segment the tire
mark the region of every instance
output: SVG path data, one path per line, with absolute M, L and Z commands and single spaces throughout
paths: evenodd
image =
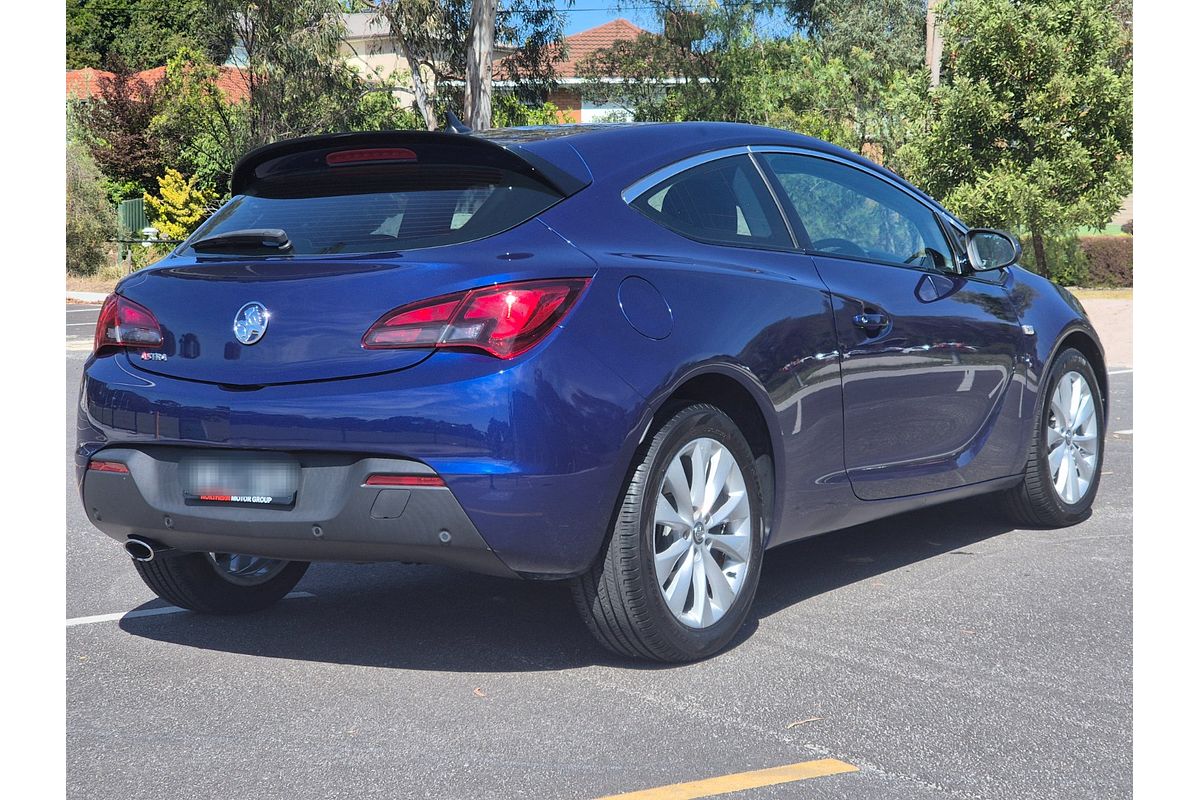
M 228 554 L 188 553 L 161 553 L 148 562 L 134 561 L 138 574 L 150 589 L 163 600 L 182 608 L 205 614 L 234 614 L 258 611 L 273 605 L 292 590 L 307 570 L 309 563 L 300 561 L 272 562 L 273 566 L 262 579 L 229 577 L 219 568 L 213 557 Z
M 1076 524 L 1087 518 L 1098 489 L 1102 472 L 1105 435 L 1105 407 L 1091 363 L 1077 350 L 1069 348 L 1061 352 L 1053 361 L 1038 401 L 1035 429 L 1027 449 L 1027 459 L 1022 482 L 1002 495 L 1002 504 L 1014 522 L 1025 527 L 1038 528 L 1058 528 Z M 1061 434 L 1052 433 L 1053 428 L 1062 428 L 1055 405 L 1063 406 L 1056 394 L 1065 379 L 1073 374 L 1082 378 L 1090 395 L 1094 418 L 1094 432 L 1091 476 L 1084 491 L 1059 490 L 1050 459 L 1052 443 L 1055 448 L 1063 446 Z M 1075 449 L 1070 465 L 1088 464 L 1089 460 L 1083 448 L 1088 445 L 1088 436 L 1072 433 Z M 1069 481 L 1072 471 L 1064 462 L 1059 469 L 1059 477 Z M 1081 477 L 1085 471 L 1082 466 L 1073 471 Z
M 752 451 L 736 424 L 715 406 L 698 404 L 675 409 L 637 454 L 607 542 L 590 571 L 571 581 L 574 602 L 590 631 L 605 648 L 621 656 L 679 663 L 703 659 L 723 649 L 742 627 L 750 609 L 760 575 L 764 545 L 763 494 Z M 695 458 L 707 465 L 705 475 L 722 472 L 731 454 L 736 470 L 729 468 L 723 488 L 701 501 L 702 514 L 694 515 L 694 506 L 670 516 L 673 506 L 684 506 L 668 486 L 680 486 L 678 478 L 687 478 L 687 488 L 695 484 L 683 460 Z M 665 595 L 669 588 L 676 604 L 682 607 L 673 611 Z M 657 559 L 666 571 L 662 584 L 655 568 Z M 667 513 L 673 524 L 661 525 L 656 517 Z M 697 579 L 704 586 L 703 597 L 696 593 Z M 732 593 L 732 601 L 716 581 Z M 668 511 L 659 509 L 660 496 Z M 698 576 L 697 565 L 705 567 Z

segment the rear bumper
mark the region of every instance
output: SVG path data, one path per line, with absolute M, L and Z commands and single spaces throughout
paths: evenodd
M 128 474 L 88 470 L 80 487 L 87 515 L 95 526 L 118 542 L 138 535 L 184 551 L 234 552 L 276 558 L 313 561 L 408 561 L 453 566 L 476 572 L 511 577 L 516 577 L 487 545 L 449 489 L 442 487 L 384 488 L 364 485 L 368 474 L 434 474 L 428 467 L 413 461 L 377 458 L 357 459 L 324 455 L 301 456 L 301 481 L 294 505 L 289 508 L 264 508 L 245 505 L 190 505 L 185 502 L 178 474 L 178 459 L 189 451 L 185 448 L 160 447 L 105 448 L 103 460 L 127 465 Z
M 167 446 L 323 454 L 416 461 L 444 479 L 450 495 L 489 549 L 514 573 L 527 577 L 563 578 L 586 571 L 603 543 L 626 470 L 645 422 L 646 400 L 586 350 L 557 335 L 554 340 L 502 365 L 487 356 L 439 352 L 419 367 L 378 375 L 240 391 L 142 372 L 122 357 L 94 357 L 86 367 L 79 400 L 76 470 L 88 509 L 110 488 L 85 469 L 90 458 L 108 458 L 113 449 Z M 373 540 L 348 539 L 344 556 L 310 542 L 302 557 L 426 561 L 430 558 L 365 547 Z M 226 522 L 205 516 L 209 522 L 193 524 L 195 534 L 222 536 Z M 169 544 L 152 501 L 154 537 Z M 313 538 L 307 518 L 303 522 L 301 541 Z M 366 523 L 382 537 L 386 526 Z M 97 527 L 108 529 L 103 510 Z

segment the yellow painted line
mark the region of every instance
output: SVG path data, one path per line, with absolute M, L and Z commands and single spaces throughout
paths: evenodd
M 857 771 L 857 767 L 836 759 L 821 759 L 772 768 L 733 774 L 701 780 L 607 796 L 598 800 L 692 800 L 756 788 Z

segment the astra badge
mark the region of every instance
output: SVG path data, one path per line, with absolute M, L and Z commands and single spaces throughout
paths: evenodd
M 260 302 L 250 302 L 243 306 L 236 314 L 233 329 L 237 340 L 244 345 L 252 345 L 259 341 L 265 334 L 269 321 L 270 314 Z

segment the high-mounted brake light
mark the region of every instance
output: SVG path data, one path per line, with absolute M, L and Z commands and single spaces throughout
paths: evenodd
M 575 278 L 507 283 L 417 302 L 390 311 L 374 324 L 363 337 L 362 346 L 368 349 L 413 348 L 465 348 L 476 349 L 502 359 L 514 358 L 540 342 L 568 312 L 588 283 L 587 278 Z
M 325 161 L 328 166 L 335 166 L 360 163 L 375 162 L 414 162 L 418 159 L 415 152 L 406 148 L 370 148 L 338 151 L 327 154 Z
M 445 486 L 443 479 L 437 476 L 421 475 L 371 474 L 366 480 L 364 485 L 369 486 L 430 487 L 441 487 Z
M 98 318 L 94 341 L 94 353 L 106 347 L 120 347 L 153 349 L 161 346 L 163 341 L 161 328 L 153 313 L 144 307 L 120 295 L 112 294 L 105 300 Z

